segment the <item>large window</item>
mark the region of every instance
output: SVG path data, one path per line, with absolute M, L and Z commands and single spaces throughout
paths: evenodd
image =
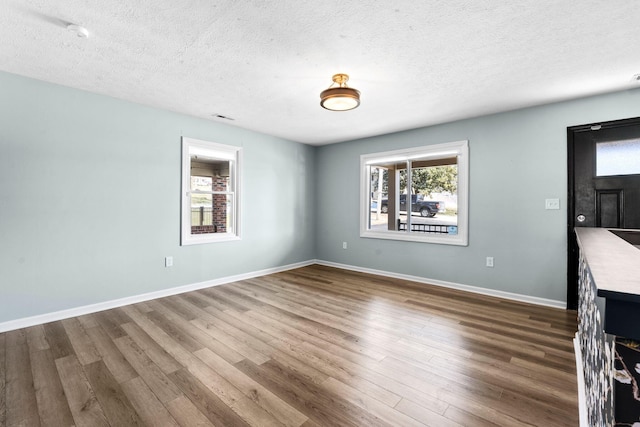
M 468 245 L 468 141 L 461 141 L 379 153 L 361 155 L 361 237 L 416 241 L 457 245 Z
M 181 244 L 186 245 L 236 239 L 240 239 L 239 226 L 239 205 L 241 148 L 182 137 L 182 177 Z

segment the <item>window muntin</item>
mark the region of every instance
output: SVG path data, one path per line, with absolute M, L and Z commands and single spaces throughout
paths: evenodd
M 468 141 L 462 141 L 402 150 L 361 155 L 361 219 L 360 236 L 365 237 L 461 245 L 468 245 Z
M 596 176 L 605 176 L 628 175 L 640 174 L 640 139 L 623 140 L 600 142 L 596 143 Z
M 181 244 L 186 245 L 240 239 L 238 219 L 239 215 L 239 171 L 241 159 L 241 148 L 183 137 L 182 144 L 182 213 Z

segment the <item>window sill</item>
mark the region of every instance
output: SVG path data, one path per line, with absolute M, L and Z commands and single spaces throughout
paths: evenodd
M 181 245 L 184 246 L 209 243 L 230 241 L 234 241 L 241 240 L 240 236 L 229 234 L 221 234 L 219 235 L 191 235 L 188 237 L 183 239 Z
M 360 232 L 360 237 L 390 240 L 408 241 L 415 242 L 452 245 L 463 246 L 468 246 L 468 240 L 465 236 L 460 234 L 456 235 L 424 235 L 414 232 L 410 233 L 402 231 L 377 231 L 365 230 Z

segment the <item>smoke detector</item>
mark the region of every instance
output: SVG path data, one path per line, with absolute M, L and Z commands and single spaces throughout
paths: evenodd
M 67 28 L 68 31 L 75 33 L 78 37 L 83 38 L 88 38 L 89 36 L 89 32 L 86 28 L 76 24 L 68 24 L 66 28 Z

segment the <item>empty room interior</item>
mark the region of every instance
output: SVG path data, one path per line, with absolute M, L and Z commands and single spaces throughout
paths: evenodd
M 632 1 L 419 2 L 191 1 L 126 2 L 7 0 L 0 21 L 0 426 L 198 426 L 622 426 L 640 422 L 638 327 L 640 321 L 640 199 L 640 60 L 638 56 L 640 7 Z

